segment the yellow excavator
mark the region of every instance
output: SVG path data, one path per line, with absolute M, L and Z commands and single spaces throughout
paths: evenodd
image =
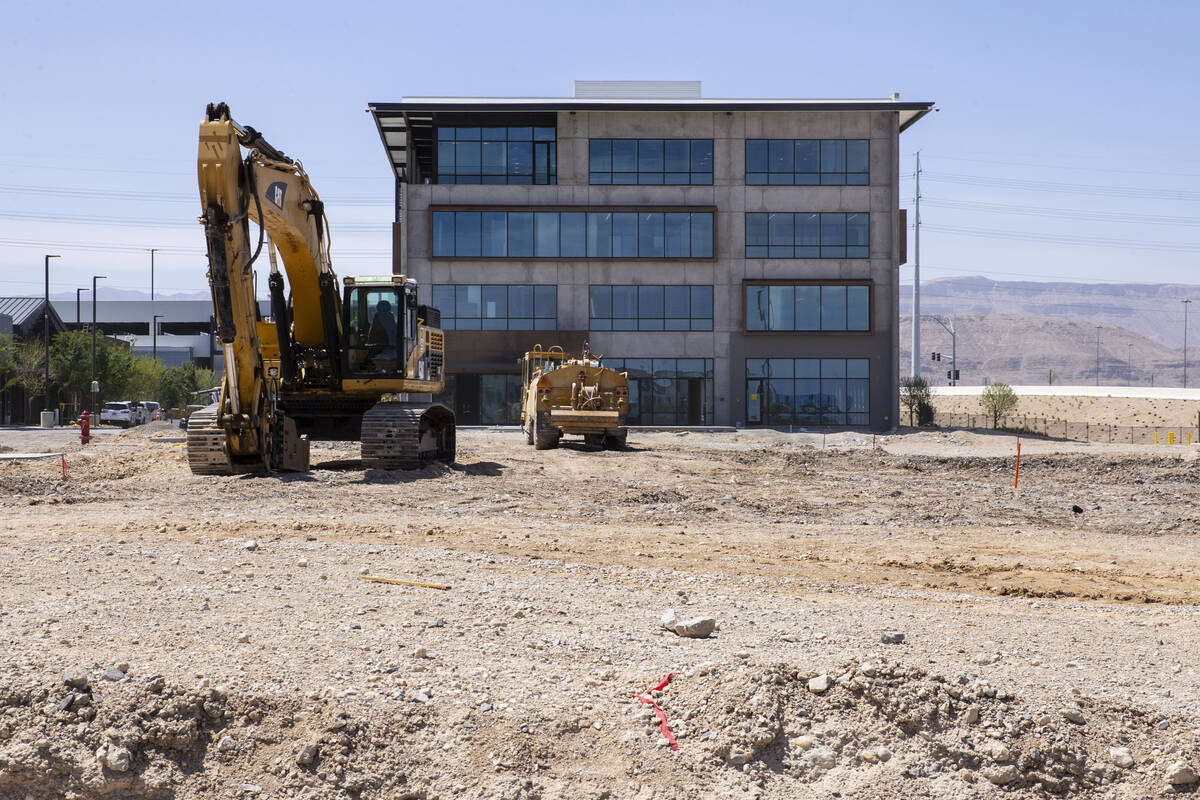
M 218 402 L 192 414 L 187 429 L 187 457 L 192 473 L 217 475 L 308 470 L 310 440 L 361 441 L 364 468 L 416 468 L 431 461 L 454 462 L 455 424 L 452 410 L 431 400 L 444 386 L 444 339 L 437 309 L 418 304 L 416 281 L 400 275 L 343 279 L 341 290 L 330 262 L 329 232 L 324 207 L 301 163 L 270 145 L 257 130 L 234 122 L 226 103 L 209 104 L 199 132 L 198 178 L 216 328 L 226 367 Z M 268 263 L 272 319 L 261 318 L 256 297 L 255 265 L 264 254 Z M 257 237 L 251 236 L 250 221 L 257 225 Z

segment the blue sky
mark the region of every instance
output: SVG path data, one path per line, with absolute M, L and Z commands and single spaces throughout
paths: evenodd
M 911 153 L 922 150 L 922 278 L 980 274 L 997 279 L 1096 280 L 1194 283 L 1200 256 L 1200 97 L 1195 32 L 1200 29 L 1200 4 L 1095 2 L 925 3 L 506 2 L 368 3 L 266 2 L 224 7 L 168 3 L 10 2 L 0 32 L 0 108 L 0 294 L 40 294 L 42 253 L 62 253 L 52 268 L 52 292 L 72 292 L 99 272 L 113 288 L 148 289 L 150 247 L 155 247 L 158 292 L 205 290 L 205 262 L 194 171 L 197 125 L 209 100 L 227 100 L 236 118 L 265 132 L 274 145 L 301 158 L 330 209 L 335 268 L 346 275 L 389 271 L 392 176 L 365 104 L 423 95 L 568 96 L 573 79 L 699 79 L 706 97 L 887 97 L 936 101 L 940 107 L 902 137 L 904 205 L 912 205 Z

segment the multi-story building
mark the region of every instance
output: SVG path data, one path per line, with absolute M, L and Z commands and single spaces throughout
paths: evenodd
M 631 424 L 895 427 L 898 419 L 898 267 L 905 259 L 905 220 L 898 193 L 899 135 L 932 109 L 932 103 L 883 100 L 704 99 L 693 82 L 576 82 L 573 98 L 414 98 L 369 106 L 397 177 L 392 270 L 419 280 L 421 301 L 438 307 L 447 337 L 447 395 L 463 424 L 513 422 L 520 404 L 516 359 L 536 343 L 578 350 L 583 344 L 631 377 Z

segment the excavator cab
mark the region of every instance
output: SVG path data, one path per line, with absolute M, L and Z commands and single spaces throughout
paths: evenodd
M 352 378 L 405 378 L 410 354 L 418 339 L 416 281 L 398 276 L 394 278 L 345 278 L 343 310 L 346 341 L 345 352 L 345 376 Z

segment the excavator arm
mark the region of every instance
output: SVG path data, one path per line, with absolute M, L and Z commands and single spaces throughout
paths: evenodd
M 303 382 L 337 390 L 340 384 L 341 318 L 336 276 L 330 267 L 324 206 L 300 164 L 269 144 L 254 128 L 238 126 L 224 104 L 210 104 L 199 132 L 198 179 L 209 261 L 209 278 L 220 345 L 225 358 L 225 376 L 215 421 L 226 433 L 227 456 L 235 471 L 263 468 L 269 456 L 272 419 L 269 393 L 276 377 L 265 374 L 253 269 L 265 246 L 272 258 L 269 282 L 280 362 L 280 378 L 285 386 Z M 278 247 L 291 292 L 291 307 L 284 296 L 284 281 L 269 250 Z M 249 220 L 259 225 L 259 237 L 251 237 Z M 214 471 L 224 471 L 224 465 L 214 464 Z

